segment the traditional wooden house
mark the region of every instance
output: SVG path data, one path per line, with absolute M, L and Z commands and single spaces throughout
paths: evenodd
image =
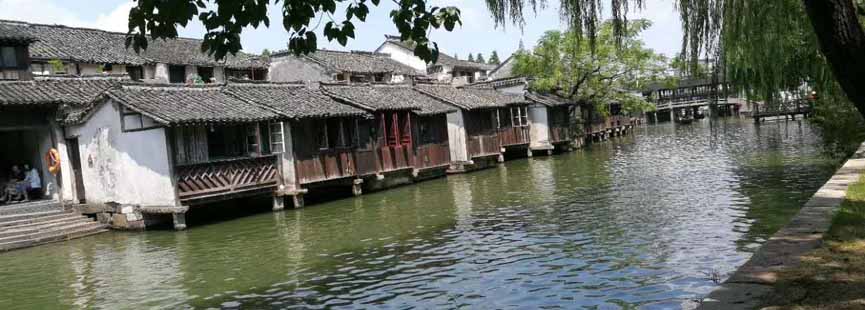
M 522 96 L 508 95 L 489 90 L 456 88 L 450 85 L 434 84 L 416 84 L 415 89 L 432 97 L 458 107 L 459 111 L 451 112 L 447 114 L 449 140 L 452 165 L 450 171 L 454 173 L 483 168 L 504 160 L 504 153 L 510 148 L 528 147 L 529 141 L 529 130 L 526 110 L 528 105 Z
M 367 111 L 375 116 L 373 122 L 361 122 L 358 130 L 361 134 L 358 159 L 365 159 L 371 167 L 375 167 L 377 177 L 365 182 L 365 187 L 373 190 L 414 181 L 421 178 L 443 175 L 451 164 L 445 114 L 457 110 L 453 107 L 419 93 L 407 85 L 323 84 L 322 89 L 333 98 Z M 371 153 L 362 155 L 365 151 Z
M 319 50 L 307 55 L 296 56 L 290 51 L 282 51 L 274 53 L 271 57 L 269 80 L 275 82 L 316 81 L 320 82 L 337 81 L 389 83 L 401 83 L 423 73 L 393 60 L 387 54 L 359 51 L 341 51 Z
M 147 49 L 139 53 L 125 47 L 126 34 L 93 29 L 31 23 L 16 21 L 0 20 L 4 28 L 25 34 L 36 40 L 30 46 L 31 63 L 30 70 L 35 75 L 54 75 L 58 74 L 83 76 L 98 74 L 127 74 L 132 80 L 151 80 L 161 83 L 184 83 L 193 74 L 200 76 L 204 82 L 225 82 L 227 66 L 232 70 L 246 72 L 252 71 L 257 73 L 251 78 L 263 79 L 266 75 L 267 64 L 250 60 L 253 56 L 242 53 L 230 55 L 224 61 L 218 61 L 200 49 L 201 40 L 184 38 L 150 41 Z
M 414 44 L 402 41 L 399 36 L 386 35 L 385 40 L 376 50 L 376 52 L 388 55 L 394 60 L 418 70 L 424 70 L 429 77 L 437 81 L 451 83 L 454 85 L 462 85 L 472 83 L 486 79 L 488 72 L 496 67 L 491 65 L 463 60 L 458 59 L 444 53 L 439 53 L 439 58 L 436 63 L 427 65 L 425 61 L 414 55 Z
M 83 201 L 91 205 L 128 205 L 142 216 L 127 218 L 129 227 L 140 228 L 152 220 L 159 219 L 161 214 L 173 214 L 176 229 L 185 229 L 185 212 L 187 207 L 230 198 L 259 194 L 275 195 L 274 208 L 281 208 L 284 179 L 282 154 L 275 152 L 273 146 L 281 132 L 272 129 L 284 116 L 267 108 L 253 104 L 224 92 L 221 86 L 189 86 L 130 84 L 109 91 L 95 104 L 70 116 L 67 121 L 66 140 L 77 146 L 81 169 Z
M 356 195 L 361 193 L 362 176 L 373 175 L 377 172 L 373 161 L 366 160 L 370 157 L 364 150 L 359 148 L 361 138 L 365 141 L 368 134 L 364 135 L 357 129 L 359 123 L 365 123 L 372 116 L 360 109 L 340 103 L 322 93 L 317 85 L 274 83 L 232 83 L 227 86 L 226 91 L 249 102 L 263 105 L 287 117 L 288 121 L 283 123 L 271 123 L 270 148 L 272 152 L 286 153 L 284 157 L 285 191 L 295 197 L 295 207 L 303 206 L 302 196 L 307 190 L 332 186 L 351 185 Z

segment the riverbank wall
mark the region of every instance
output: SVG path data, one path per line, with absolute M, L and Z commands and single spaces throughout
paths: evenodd
M 771 292 L 780 272 L 799 265 L 803 255 L 821 246 L 824 234 L 829 230 L 833 216 L 845 199 L 849 186 L 858 181 L 865 170 L 865 143 L 863 143 L 853 155 L 836 172 L 806 203 L 787 225 L 774 234 L 757 252 L 728 279 L 705 298 L 695 308 L 699 310 L 708 310 L 753 309 L 759 306 L 765 296 Z

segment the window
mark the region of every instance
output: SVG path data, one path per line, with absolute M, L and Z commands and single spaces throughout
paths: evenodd
M 169 68 L 169 82 L 172 83 L 184 83 L 185 81 L 185 66 L 179 65 L 170 65 Z
M 139 81 L 144 78 L 143 77 L 143 68 L 140 66 L 127 66 L 127 72 L 131 80 Z
M 355 135 L 353 134 L 352 127 L 353 121 L 346 119 L 330 119 L 324 121 L 318 134 L 319 149 L 323 150 L 327 149 L 342 148 L 347 148 L 352 146 L 355 140 Z
M 214 75 L 214 68 L 212 67 L 198 67 L 197 70 L 197 74 L 200 76 L 204 83 L 212 83 Z
M 19 66 L 17 57 L 16 48 L 8 46 L 0 47 L 0 68 L 18 68 Z
M 424 144 L 441 143 L 447 141 L 446 125 L 446 119 L 444 115 L 439 116 L 433 116 L 420 118 L 418 122 L 418 132 L 420 143 Z
M 270 147 L 272 154 L 281 153 L 285 152 L 284 139 L 284 122 L 274 122 L 269 124 Z
M 154 128 L 160 126 L 154 120 L 135 111 L 129 109 L 125 107 L 121 107 L 121 127 L 124 132 L 144 130 Z
M 252 155 L 261 154 L 260 136 L 257 124 L 253 124 L 251 125 L 247 125 L 245 129 L 246 145 L 246 149 L 248 154 Z
M 411 145 L 412 143 L 410 116 L 409 112 L 405 112 L 401 116 L 400 112 L 381 113 L 381 122 L 383 126 L 383 135 L 385 144 L 389 146 Z
M 513 127 L 524 127 L 529 125 L 528 120 L 528 115 L 527 106 L 519 106 L 510 108 L 510 113 Z
M 109 73 L 113 71 L 113 64 L 109 63 L 107 63 L 102 65 L 102 71 L 106 73 Z

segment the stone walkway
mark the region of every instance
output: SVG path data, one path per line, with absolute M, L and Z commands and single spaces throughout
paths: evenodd
M 865 169 L 865 143 L 863 143 L 856 152 L 811 198 L 794 218 L 783 228 L 776 233 L 759 249 L 757 253 L 718 288 L 705 298 L 697 309 L 703 310 L 726 309 L 753 309 L 760 305 L 763 296 L 771 292 L 779 271 L 799 265 L 801 256 L 821 246 L 824 233 L 828 232 L 833 215 L 845 198 L 847 188 L 858 180 Z

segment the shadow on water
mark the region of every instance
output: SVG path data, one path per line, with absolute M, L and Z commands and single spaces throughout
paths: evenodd
M 716 123 L 705 121 L 686 126 L 664 124 L 639 128 L 634 135 L 558 156 L 514 160 L 494 168 L 356 197 L 341 197 L 299 210 L 272 213 L 270 199 L 236 201 L 220 207 L 195 210 L 198 224 L 183 232 L 113 233 L 0 255 L 0 308 L 322 308 L 573 308 L 606 309 L 631 308 L 659 309 L 678 308 L 682 301 L 704 295 L 716 286 L 706 272 L 729 273 L 749 258 L 755 248 L 783 224 L 828 177 L 840 161 L 820 151 L 821 136 L 808 126 L 754 126 L 751 122 L 730 120 Z

